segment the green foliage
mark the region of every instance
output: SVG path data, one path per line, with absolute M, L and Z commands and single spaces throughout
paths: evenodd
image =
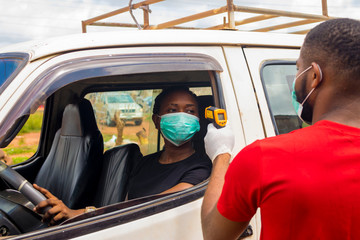
M 25 133 L 35 132 L 39 132 L 41 129 L 42 122 L 43 116 L 43 112 L 41 111 L 37 111 L 36 113 L 32 114 L 26 122 L 22 129 L 21 128 L 20 134 Z
M 37 151 L 37 145 L 32 145 L 34 146 L 23 146 L 19 147 L 7 148 L 1 149 L 12 159 L 13 163 L 11 164 L 17 164 L 25 161 Z
M 135 135 L 124 135 L 123 138 L 126 139 L 131 140 L 129 141 L 137 142 L 138 140 L 137 136 Z
M 144 114 L 145 119 L 143 120 L 146 121 L 150 121 L 148 122 L 152 123 L 152 114 Z
M 103 134 L 103 141 L 106 142 L 110 140 L 112 138 L 113 134 Z
M 26 161 L 28 158 L 26 157 L 15 157 L 11 160 L 13 160 L 13 165 Z
M 20 154 L 31 153 L 35 153 L 37 149 L 37 145 L 33 146 L 27 146 L 19 147 L 9 148 L 1 149 L 6 152 L 7 155 L 12 156 L 10 155 Z
M 21 146 L 25 144 L 25 140 L 22 136 L 22 138 L 20 138 L 19 143 L 20 147 Z

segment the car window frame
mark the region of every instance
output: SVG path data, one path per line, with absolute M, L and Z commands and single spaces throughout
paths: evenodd
M 27 115 L 35 111 L 44 100 L 58 89 L 68 84 L 90 78 L 105 76 L 163 72 L 180 71 L 223 71 L 221 65 L 212 57 L 208 55 L 196 53 L 160 53 L 156 54 L 120 54 L 85 57 L 67 60 L 50 67 L 34 80 L 22 95 L 16 103 L 17 109 L 9 113 L 4 119 L 0 126 L 0 147 L 6 147 L 9 142 L 11 142 L 13 136 L 16 136 L 22 126 L 13 127 L 14 122 L 22 116 Z M 41 94 L 43 95 L 36 97 Z
M 267 105 L 270 115 L 271 119 L 275 132 L 276 135 L 280 135 L 279 130 L 272 110 L 268 93 L 265 82 L 264 75 L 263 71 L 265 67 L 273 65 L 296 65 L 296 61 L 290 60 L 270 60 L 263 62 L 260 68 L 260 78 L 263 88 L 264 94 L 266 99 Z

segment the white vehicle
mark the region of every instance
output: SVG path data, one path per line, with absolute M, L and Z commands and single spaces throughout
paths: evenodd
M 303 127 L 291 105 L 291 87 L 296 71 L 295 63 L 303 40 L 302 35 L 210 30 L 159 30 L 82 34 L 11 46 L 0 49 L 0 69 L 8 69 L 0 74 L 0 148 L 19 141 L 20 130 L 33 115 L 42 114 L 42 123 L 35 152 L 24 161 L 11 167 L 31 183 L 35 182 L 44 185 L 72 208 L 95 205 L 100 208 L 64 222 L 57 226 L 48 227 L 41 223 L 41 217 L 32 211 L 32 203 L 20 193 L 14 190 L 4 181 L 0 180 L 0 233 L 4 236 L 12 235 L 13 239 L 61 239 L 65 238 L 86 239 L 202 239 L 200 220 L 200 208 L 208 180 L 189 189 L 175 193 L 125 201 L 127 178 L 132 158 L 154 152 L 162 147 L 162 140 L 151 122 L 151 111 L 143 114 L 142 126 L 127 126 L 120 137 L 136 143 L 125 144 L 107 149 L 104 154 L 102 144 L 117 134 L 115 129 L 93 121 L 96 96 L 112 91 L 130 95 L 155 98 L 162 88 L 173 86 L 187 86 L 199 96 L 200 111 L 211 104 L 226 109 L 230 124 L 236 134 L 234 154 L 255 140 L 291 131 Z M 260 212 L 250 222 L 251 227 L 244 236 L 248 239 L 260 239 Z M 203 140 L 208 122 L 201 116 L 201 130 L 194 142 L 197 151 L 204 151 Z M 80 147 L 83 142 L 95 142 L 87 147 Z M 115 159 L 122 164 L 113 164 L 109 159 Z
M 143 108 L 138 104 L 134 100 L 129 94 L 120 93 L 116 92 L 106 92 L 101 94 L 101 96 L 96 98 L 95 103 L 95 113 L 97 118 L 104 118 L 107 126 L 115 126 L 115 119 L 114 115 L 118 113 L 118 118 L 125 122 L 133 121 L 135 125 L 141 125 L 143 118 Z M 103 109 L 107 109 L 104 112 Z M 105 113 L 103 114 L 97 114 L 99 113 Z

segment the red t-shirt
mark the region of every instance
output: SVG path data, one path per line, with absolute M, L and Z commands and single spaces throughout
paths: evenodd
M 360 239 L 360 129 L 328 121 L 319 121 L 315 125 L 286 134 L 254 142 L 242 150 L 231 163 L 225 178 L 225 185 L 217 206 L 220 213 L 225 217 L 233 221 L 250 221 L 259 206 L 262 224 L 261 239 L 351 239 Z

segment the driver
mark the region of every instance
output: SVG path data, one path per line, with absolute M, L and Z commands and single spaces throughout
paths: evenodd
M 143 157 L 141 164 L 134 168 L 129 183 L 128 199 L 132 199 L 155 194 L 160 194 L 176 192 L 189 188 L 201 182 L 209 177 L 211 172 L 212 164 L 211 160 L 205 155 L 195 152 L 191 141 L 195 133 L 200 130 L 197 96 L 186 87 L 177 87 L 163 90 L 157 97 L 155 101 L 152 118 L 156 128 L 159 130 L 164 138 L 165 145 L 163 150 Z M 86 212 L 86 209 L 82 209 L 74 210 L 69 208 L 59 199 L 52 195 L 49 191 L 34 184 L 35 188 L 45 195 L 48 199 L 41 202 L 34 208 L 35 212 L 41 213 L 48 206 L 53 207 L 44 214 L 43 221 L 48 222 L 53 225 L 67 219 Z

